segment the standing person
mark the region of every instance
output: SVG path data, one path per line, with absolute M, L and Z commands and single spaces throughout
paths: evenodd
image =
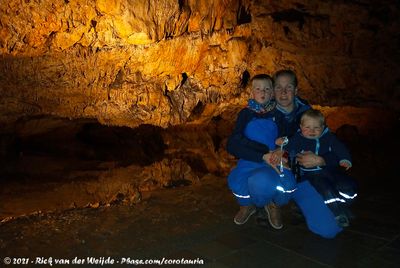
M 323 115 L 319 110 L 310 109 L 303 113 L 300 123 L 300 129 L 289 141 L 285 148 L 291 157 L 293 157 L 304 152 L 310 151 L 317 155 L 323 156 L 329 153 L 334 155 L 336 159 L 336 163 L 332 166 L 321 166 L 307 167 L 300 166 L 299 171 L 299 181 L 309 181 L 314 188 L 320 193 L 324 200 L 324 202 L 330 208 L 341 227 L 345 227 L 349 226 L 349 218 L 351 214 L 348 207 L 357 195 L 356 190 L 356 184 L 354 180 L 338 169 L 339 165 L 347 170 L 352 166 L 350 153 L 344 144 L 338 140 L 334 134 L 329 131 L 325 124 L 325 119 Z
M 239 112 L 235 127 L 228 140 L 227 147 L 227 151 L 240 159 L 237 165 L 231 172 L 228 177 L 228 184 L 236 198 L 240 206 L 239 210 L 234 218 L 234 222 L 239 225 L 246 223 L 251 216 L 256 212 L 256 207 L 261 207 L 265 209 L 271 226 L 276 229 L 281 229 L 283 226 L 280 214 L 276 203 L 280 205 L 286 204 L 289 200 L 291 195 L 295 189 L 295 181 L 292 173 L 286 169 L 281 172 L 277 170 L 276 166 L 280 157 L 279 153 L 271 151 L 275 149 L 275 141 L 278 136 L 278 129 L 269 112 L 274 108 L 275 104 L 271 101 L 273 94 L 273 87 L 272 78 L 267 75 L 263 74 L 254 76 L 252 80 L 252 99 L 248 100 L 248 106 Z

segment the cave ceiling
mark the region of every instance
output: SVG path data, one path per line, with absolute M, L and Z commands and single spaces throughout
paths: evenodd
M 249 77 L 259 73 L 272 73 L 283 68 L 294 69 L 298 75 L 300 95 L 311 103 L 326 106 L 375 106 L 398 110 L 399 98 L 400 66 L 399 7 L 396 1 L 299 1 L 199 0 L 160 1 L 128 0 L 56 0 L 8 0 L 0 2 L 0 124 L 9 124 L 21 118 L 50 115 L 73 119 L 92 118 L 103 124 L 134 127 L 145 124 L 167 127 L 172 125 L 205 123 L 216 117 L 229 118 L 247 102 Z

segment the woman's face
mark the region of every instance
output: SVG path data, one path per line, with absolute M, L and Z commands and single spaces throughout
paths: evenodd
M 287 75 L 282 75 L 277 78 L 275 82 L 275 86 L 274 91 L 276 102 L 283 108 L 289 112 L 293 109 L 294 105 L 294 100 L 297 93 L 297 87 L 294 86 L 293 82 L 291 77 Z
M 271 81 L 264 79 L 259 79 L 252 81 L 252 93 L 254 100 L 260 104 L 264 104 L 269 102 L 271 99 L 273 94 L 272 81 Z

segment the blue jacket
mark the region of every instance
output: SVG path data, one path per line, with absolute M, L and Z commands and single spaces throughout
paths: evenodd
M 260 114 L 246 107 L 239 112 L 234 130 L 228 139 L 226 150 L 235 157 L 249 161 L 258 162 L 263 162 L 262 156 L 269 152 L 271 148 L 261 143 L 248 139 L 244 134 L 244 129 L 250 121 L 256 118 L 271 118 L 278 125 L 278 136 L 291 136 L 296 132 L 299 127 L 300 119 L 301 115 L 307 110 L 311 108 L 306 101 L 305 101 L 297 97 L 295 99 L 295 108 L 292 112 L 288 113 L 276 107 L 276 108 L 269 112 Z
M 246 107 L 240 111 L 237 118 L 235 127 L 232 133 L 229 137 L 227 143 L 227 151 L 234 156 L 238 158 L 243 159 L 254 162 L 264 162 L 262 158 L 264 154 L 268 153 L 270 149 L 267 145 L 258 142 L 253 140 L 248 139 L 245 135 L 245 129 L 248 123 L 253 120 L 262 118 L 264 119 L 271 118 L 271 112 L 265 113 L 258 113 Z
M 299 129 L 293 137 L 289 138 L 289 142 L 285 148 L 289 153 L 290 158 L 297 156 L 295 155 L 304 151 L 310 151 L 315 153 L 315 154 L 323 157 L 327 165 L 323 167 L 316 167 L 307 169 L 303 167 L 300 167 L 301 170 L 306 172 L 309 171 L 314 171 L 321 170 L 328 167 L 337 167 L 340 161 L 347 161 L 351 164 L 351 157 L 349 152 L 345 145 L 340 141 L 336 137 L 333 133 L 332 134 L 326 126 L 319 138 L 312 139 L 304 137 Z
M 305 101 L 299 98 L 300 97 L 295 97 L 295 107 L 292 112 L 288 113 L 281 109 L 277 106 L 272 112 L 271 110 L 271 115 L 274 119 L 274 120 L 278 127 L 278 137 L 286 136 L 290 137 L 294 135 L 298 129 L 300 124 L 300 119 L 303 113 L 311 108 L 309 104 Z

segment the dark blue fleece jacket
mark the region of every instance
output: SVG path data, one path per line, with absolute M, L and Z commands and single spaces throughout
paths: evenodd
M 271 115 L 276 123 L 278 127 L 278 136 L 280 137 L 285 136 L 290 137 L 294 135 L 298 129 L 300 124 L 300 119 L 303 113 L 311 108 L 309 104 L 304 100 L 298 97 L 295 97 L 295 108 L 289 113 L 286 112 L 277 105 L 275 109 L 271 111 Z
M 244 130 L 247 124 L 252 120 L 256 118 L 271 118 L 278 125 L 278 136 L 291 136 L 295 133 L 299 126 L 300 118 L 303 112 L 311 108 L 304 100 L 302 100 L 296 96 L 295 102 L 296 108 L 290 113 L 286 113 L 282 110 L 276 108 L 267 113 L 258 113 L 246 107 L 239 112 L 234 130 L 228 139 L 226 150 L 235 157 L 255 162 L 263 162 L 262 156 L 269 152 L 270 148 L 265 145 L 249 139 L 244 135 Z
M 335 167 L 339 166 L 339 161 L 347 161 L 351 164 L 351 157 L 349 152 L 345 145 L 340 141 L 337 138 L 334 134 L 330 132 L 327 126 L 323 131 L 320 137 L 313 139 L 304 137 L 299 129 L 293 137 L 289 138 L 289 142 L 286 146 L 285 149 L 289 152 L 289 156 L 293 158 L 299 153 L 306 151 L 310 151 L 318 155 L 323 157 L 326 163 L 326 167 L 317 167 L 307 169 L 302 167 L 301 166 L 301 170 L 306 171 L 315 171 L 327 167 Z

